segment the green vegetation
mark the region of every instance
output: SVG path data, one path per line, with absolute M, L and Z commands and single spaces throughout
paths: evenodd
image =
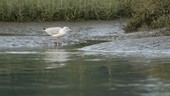
M 85 20 L 97 19 L 98 20 L 108 20 L 113 19 L 119 17 L 126 17 L 130 18 L 129 22 L 127 24 L 124 28 L 127 31 L 135 31 L 141 28 L 158 28 L 170 26 L 170 0 L 0 0 L 0 21 L 47 21 L 64 20 L 68 21 Z
M 0 0 L 0 20 L 3 21 L 44 21 L 63 20 L 69 20 L 67 21 L 73 20 L 77 20 L 81 19 L 85 20 L 92 19 L 104 19 L 106 20 L 114 18 L 116 13 L 116 7 L 117 3 L 116 0 Z
M 170 25 L 170 0 L 122 0 L 123 3 L 121 8 L 127 9 L 128 10 L 124 10 L 126 14 L 130 15 L 132 17 L 127 24 L 127 26 L 125 28 L 126 31 L 136 31 L 140 28 L 145 28 L 143 29 L 152 28 L 156 28 L 169 27 Z

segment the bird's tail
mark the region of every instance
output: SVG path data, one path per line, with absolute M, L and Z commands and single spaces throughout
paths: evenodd
M 46 30 L 46 28 L 43 28 L 43 30 Z
M 47 29 L 45 28 L 41 29 L 43 30 L 36 30 L 39 31 L 45 31 Z

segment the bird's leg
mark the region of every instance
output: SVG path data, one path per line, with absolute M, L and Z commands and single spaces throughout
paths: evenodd
M 55 45 L 57 48 L 58 46 L 58 38 L 56 38 Z
M 57 38 L 56 41 L 56 45 L 57 47 L 61 45 L 60 40 L 60 38 Z
M 58 38 L 58 45 L 60 46 L 62 44 L 59 36 Z

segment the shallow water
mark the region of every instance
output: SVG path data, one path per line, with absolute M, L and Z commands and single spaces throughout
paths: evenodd
M 81 48 L 85 46 L 101 42 L 104 41 L 89 41 L 79 44 L 73 45 L 69 45 L 54 49 L 44 48 L 37 47 L 37 49 L 27 48 L 17 48 L 13 49 L 13 47 L 10 49 L 0 49 L 0 96 L 170 96 L 170 57 L 158 57 L 152 57 L 124 55 L 114 55 L 109 53 L 101 52 L 86 52 L 77 50 L 77 48 Z M 6 23 L 2 22 L 4 23 L 0 23 L 0 38 L 3 39 L 15 35 L 19 37 L 28 36 L 41 36 L 46 36 L 46 34 L 41 32 L 37 31 L 42 29 L 42 27 L 50 27 L 58 25 L 66 25 L 73 28 L 72 30 L 76 32 L 82 32 L 81 36 L 73 34 L 74 36 L 71 38 L 79 37 L 79 39 L 84 38 L 84 36 L 99 36 L 112 35 L 117 32 L 118 35 L 123 33 L 118 26 L 113 26 L 113 22 L 107 23 L 109 22 L 98 23 L 94 22 L 78 23 L 73 23 L 69 24 L 65 23 L 37 23 Z M 49 43 L 46 39 L 42 39 L 46 42 Z M 19 41 L 23 41 L 20 38 Z M 14 40 L 9 41 L 13 42 Z M 114 30 L 114 28 L 118 28 Z
M 150 59 L 143 57 L 125 57 L 108 55 L 107 53 L 103 53 L 87 52 L 77 51 L 73 49 L 46 49 L 48 50 L 34 51 L 6 51 L 0 52 L 0 94 L 3 96 L 170 96 L 170 72 L 169 70 L 170 66 L 170 58 L 150 58 Z
M 56 22 L 23 22 L 19 23 L 13 22 L 0 22 L 0 50 L 5 49 L 9 49 L 28 48 L 41 49 L 56 48 L 56 38 L 49 35 L 44 30 L 43 32 L 43 28 L 54 27 L 58 26 L 59 27 L 67 26 L 71 29 L 64 37 L 60 38 L 60 40 L 62 43 L 62 45 L 69 45 L 74 44 L 83 43 L 89 40 L 97 40 L 106 41 L 112 40 L 112 35 L 119 34 L 123 34 L 124 32 L 121 28 L 122 25 L 119 22 L 121 21 L 96 21 L 76 22 L 67 22 L 60 21 Z

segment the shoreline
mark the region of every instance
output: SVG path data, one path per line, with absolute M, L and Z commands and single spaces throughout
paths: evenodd
M 37 23 L 9 23 L 3 24 L 5 23 L 0 22 L 0 25 L 4 25 L 0 28 L 0 50 L 8 49 L 12 50 L 13 49 L 33 49 L 31 50 L 37 49 L 41 49 L 56 48 L 55 41 L 55 39 L 44 32 L 39 31 L 42 27 L 46 26 L 47 27 L 60 25 L 61 26 L 67 26 L 71 27 L 72 31 L 67 34 L 63 37 L 61 38 L 62 44 L 61 48 L 65 48 L 71 45 L 74 49 L 74 45 L 77 50 L 86 51 L 105 52 L 116 53 L 120 54 L 121 53 L 141 53 L 139 54 L 148 53 L 150 54 L 155 53 L 153 54 L 158 53 L 158 54 L 162 53 L 166 53 L 170 55 L 170 32 L 169 28 L 164 28 L 146 31 L 142 31 L 131 33 L 126 33 L 121 29 L 122 25 L 117 21 L 90 21 L 86 22 L 59 22 Z M 76 44 L 78 44 L 83 47 L 76 48 Z M 98 43 L 94 43 L 88 44 L 88 42 L 93 42 L 94 40 Z M 86 47 L 82 45 L 86 43 Z M 97 41 L 101 41 L 103 42 L 97 42 Z M 6 33 L 6 35 L 3 34 Z

